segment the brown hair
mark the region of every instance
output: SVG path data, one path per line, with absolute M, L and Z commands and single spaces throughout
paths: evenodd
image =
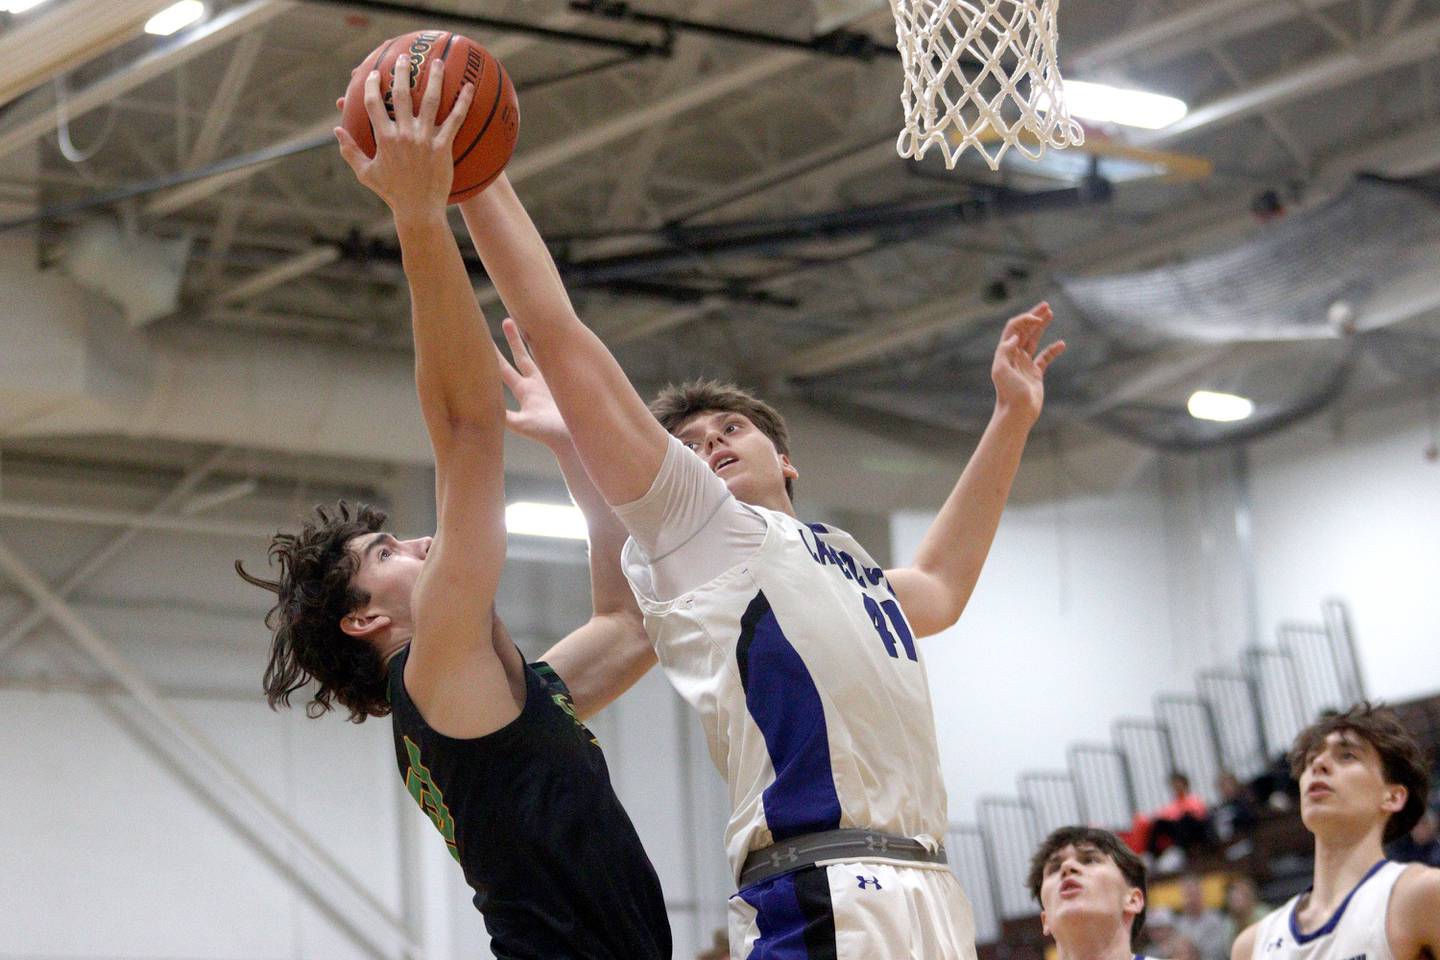
M 273 538 L 267 555 L 271 564 L 279 563 L 279 577 L 271 581 L 249 574 L 238 559 L 234 568 L 245 581 L 277 594 L 277 602 L 264 618 L 273 635 L 270 656 L 262 681 L 269 706 L 288 705 L 292 694 L 313 680 L 318 688 L 306 707 L 306 715 L 315 719 L 331 709 L 332 700 L 347 708 L 352 723 L 389 713 L 387 670 L 372 644 L 342 632 L 339 621 L 371 598 L 351 584 L 360 562 L 347 543 L 356 536 L 379 531 L 387 518 L 384 512 L 361 503 L 353 508 L 343 499 L 332 507 L 317 506 L 298 534 L 277 533 Z
M 1111 859 L 1129 884 L 1145 892 L 1147 888 L 1147 873 L 1145 865 L 1133 851 L 1109 831 L 1085 826 L 1074 825 L 1058 828 L 1044 840 L 1031 858 L 1027 880 L 1027 886 L 1033 898 L 1039 904 L 1046 863 L 1054 854 L 1068 846 L 1080 847 L 1093 847 Z M 1145 923 L 1147 907 L 1143 903 L 1141 909 L 1131 923 L 1131 942 L 1139 937 Z
M 649 404 L 649 409 L 665 429 L 672 434 L 697 415 L 713 411 L 737 413 L 746 417 L 773 443 L 778 453 L 789 455 L 788 431 L 783 417 L 772 407 L 733 383 L 702 379 L 697 379 L 664 388 Z M 786 494 L 793 499 L 793 478 L 785 478 Z
M 1423 815 L 1428 796 L 1430 777 L 1425 758 L 1418 742 L 1402 723 L 1394 710 L 1384 705 L 1361 701 L 1343 712 L 1327 715 L 1298 734 L 1289 754 L 1291 774 L 1297 780 L 1315 754 L 1319 753 L 1330 733 L 1349 732 L 1374 748 L 1380 758 L 1383 776 L 1387 784 L 1399 784 L 1407 789 L 1407 799 L 1404 807 L 1387 819 L 1383 842 L 1389 842 L 1409 832 Z

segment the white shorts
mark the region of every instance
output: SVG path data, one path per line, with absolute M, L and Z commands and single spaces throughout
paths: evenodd
M 954 874 L 946 866 L 894 865 L 887 863 L 855 862 L 812 867 L 763 881 L 737 892 L 729 900 L 730 960 L 976 960 L 975 929 L 971 906 Z

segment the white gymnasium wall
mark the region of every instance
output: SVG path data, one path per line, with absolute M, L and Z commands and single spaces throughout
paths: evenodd
M 0 958 L 187 958 L 191 960 L 361 960 L 375 955 L 344 930 L 347 921 L 377 941 L 386 957 L 399 957 L 397 938 L 288 842 L 256 845 L 277 831 L 131 702 L 59 628 L 46 624 L 0 657 L 0 867 Z M 225 757 L 406 923 L 428 960 L 485 957 L 487 938 L 458 867 L 399 781 L 388 720 L 351 725 L 333 716 L 311 721 L 298 710 L 272 713 L 258 694 L 268 643 L 260 618 L 266 601 L 229 569 L 236 556 L 263 570 L 263 540 L 152 532 L 142 534 L 72 597 L 73 609 Z M 656 670 L 593 721 L 616 786 L 660 875 L 670 909 L 677 957 L 693 956 L 723 922 L 730 881 L 723 859 L 724 791 L 692 716 Z M 581 549 L 516 540 L 497 603 L 524 651 L 537 655 L 587 615 L 589 590 Z M 118 510 L 151 504 L 165 491 L 150 477 L 98 481 L 84 471 L 34 478 L 6 462 L 4 496 Z M 115 531 L 93 526 L 2 518 L 0 540 L 48 581 L 58 582 Z M 30 604 L 0 576 L 0 621 L 8 629 Z M 400 529 L 418 529 L 426 507 L 422 503 L 395 511 Z M 291 517 L 303 501 L 272 507 L 275 525 Z M 293 869 L 318 891 L 309 897 L 287 874 Z M 219 809 L 195 791 L 219 787 Z
M 1049 500 L 1010 505 L 972 602 L 957 627 L 925 642 L 952 820 L 971 820 L 979 795 L 1016 793 L 1015 777 L 1024 770 L 1062 767 L 1071 741 L 1108 739 L 1110 721 L 1120 716 L 1149 713 L 1155 693 L 1192 691 L 1198 669 L 1235 663 L 1251 635 L 1242 549 L 1234 522 L 1241 489 L 1232 452 L 1160 456 L 1136 481 L 1105 494 L 1067 492 L 1062 483 Z M 1422 403 L 1319 419 L 1248 448 L 1258 638 L 1273 647 L 1276 627 L 1284 621 L 1319 621 L 1322 600 L 1339 596 L 1350 608 L 1361 664 L 1372 696 L 1396 701 L 1440 692 L 1440 611 L 1433 602 L 1440 556 L 1440 464 L 1426 456 L 1438 429 Z M 912 558 L 933 514 L 900 512 L 892 520 L 893 559 L 900 565 Z M 1057 473 L 1057 463 L 1047 454 L 1028 455 L 1021 473 Z M 1060 478 L 1075 469 L 1059 460 Z
M 1301 429 L 1256 446 L 1250 453 L 1261 623 L 1270 631 L 1281 620 L 1312 619 L 1323 597 L 1338 596 L 1348 603 L 1368 692 L 1375 697 L 1398 701 L 1440 691 L 1440 592 L 1440 462 L 1425 455 L 1440 439 L 1436 415 L 1419 402 L 1312 422 Z
M 1065 768 L 1067 744 L 1076 740 L 1106 740 L 1112 717 L 1146 713 L 1154 690 L 1182 680 L 1193 661 L 1172 639 L 1167 601 L 1165 507 L 1157 482 L 1143 479 L 1114 494 L 1072 494 L 1050 502 L 1011 506 L 1005 514 L 981 580 L 961 621 L 952 629 L 922 642 L 934 699 L 951 820 L 973 821 L 976 799 L 987 794 L 1015 794 L 1015 776 L 1023 770 Z M 892 522 L 893 557 L 898 566 L 910 560 L 929 525 L 931 514 L 901 513 Z M 1025 469 L 1044 469 L 1028 459 Z

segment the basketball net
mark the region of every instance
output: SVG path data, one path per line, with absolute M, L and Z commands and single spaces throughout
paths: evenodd
M 1057 56 L 1057 0 L 891 0 L 905 79 L 901 97 L 906 126 L 896 142 L 900 156 L 920 160 L 933 144 L 940 148 L 950 169 L 966 149 L 976 149 L 994 171 L 1010 147 L 1032 160 L 1040 159 L 1048 147 L 1062 148 L 1084 144 L 1084 131 L 1066 110 Z

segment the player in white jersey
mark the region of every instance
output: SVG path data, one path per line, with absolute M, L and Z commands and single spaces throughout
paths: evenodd
M 1054 938 L 1058 960 L 1145 960 L 1131 948 L 1145 924 L 1147 871 L 1141 859 L 1111 832 L 1083 826 L 1065 826 L 1050 833 L 1032 856 L 1027 881 L 1031 895 L 1041 907 L 1041 922 L 1044 933 Z
M 1232 960 L 1415 960 L 1440 958 L 1440 869 L 1392 863 L 1384 858 L 1382 844 L 1408 832 L 1424 811 L 1430 778 L 1420 749 L 1391 710 L 1363 703 L 1322 720 L 1300 733 L 1290 754 L 1292 772 L 1300 779 L 1302 820 L 1315 838 L 1315 863 L 1312 887 L 1239 935 L 1232 950 Z
M 589 475 L 632 534 L 623 559 L 660 661 L 677 690 L 700 714 L 713 760 L 729 781 L 731 813 L 725 844 L 740 890 L 731 901 L 731 954 L 746 960 L 790 958 L 974 958 L 973 924 L 968 903 L 942 857 L 947 818 L 928 684 L 915 638 L 943 630 L 958 619 L 979 577 L 1029 433 L 1043 404 L 1043 373 L 1065 346 L 1038 347 L 1051 315 L 1043 304 L 1007 324 L 992 368 L 997 403 L 991 423 L 910 568 L 885 571 L 844 531 L 797 520 L 789 491 L 799 472 L 790 460 L 783 422 L 771 408 L 736 389 L 701 382 L 662 398 L 661 421 L 645 405 L 603 343 L 576 317 L 546 249 L 505 177 L 461 209 L 486 269 L 530 344 Z

